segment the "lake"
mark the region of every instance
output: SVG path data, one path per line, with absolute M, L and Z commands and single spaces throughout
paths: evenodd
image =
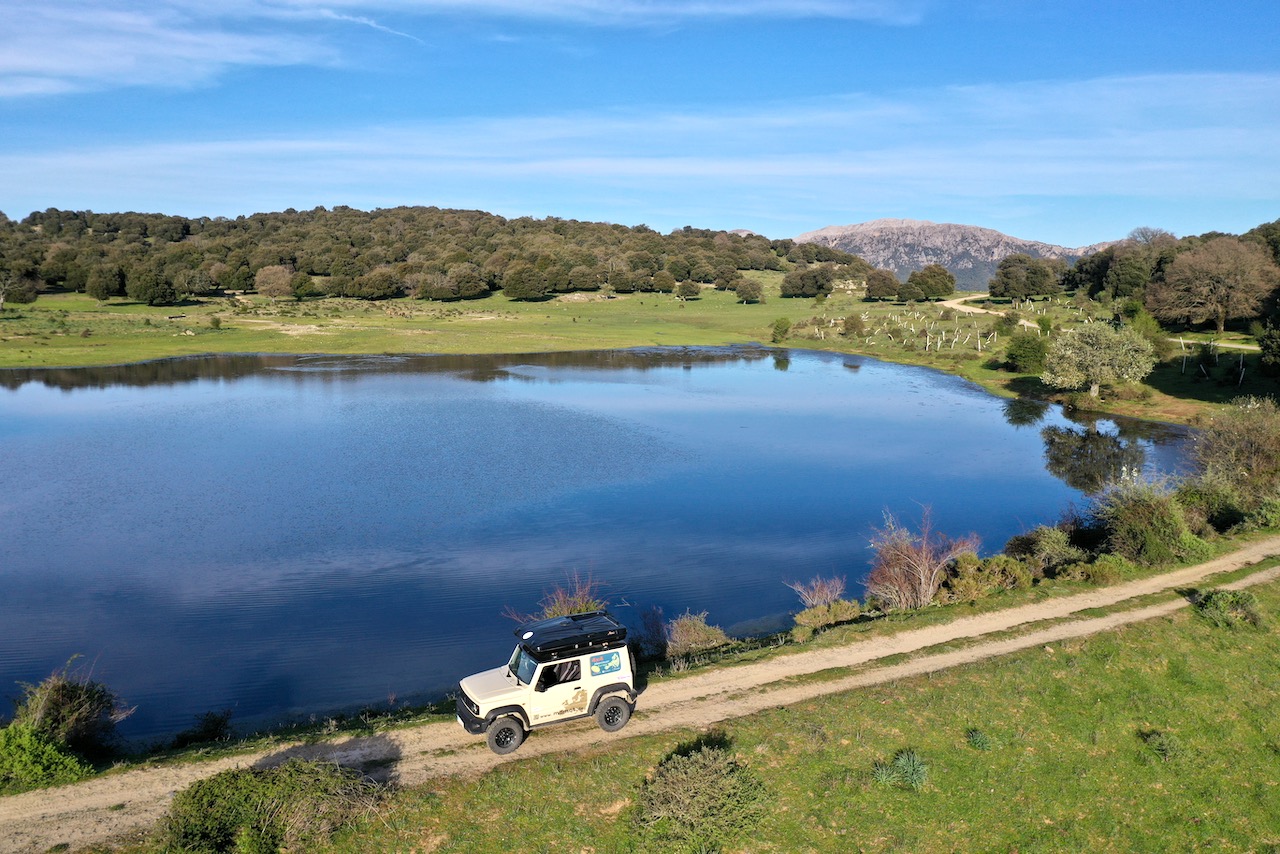
M 202 711 L 231 709 L 238 727 L 445 694 L 467 673 L 506 661 L 515 625 L 502 610 L 533 611 L 545 591 L 574 573 L 600 582 L 620 619 L 637 626 L 642 609 L 659 605 L 670 619 L 689 609 L 739 635 L 783 628 L 799 602 L 784 582 L 838 574 L 860 598 L 873 530 L 889 511 L 911 526 L 930 505 L 936 530 L 956 535 L 977 532 L 989 554 L 1014 535 L 1056 518 L 1120 471 L 1177 472 L 1188 448 L 1185 430 L 1150 423 L 1065 417 L 1057 407 L 1001 400 L 952 375 L 856 357 L 761 348 L 693 348 L 522 356 L 438 357 L 230 356 L 172 360 L 115 368 L 0 371 L 0 694 L 17 695 L 16 681 L 38 681 L 74 655 L 138 710 L 121 732 L 145 740 L 187 728 Z

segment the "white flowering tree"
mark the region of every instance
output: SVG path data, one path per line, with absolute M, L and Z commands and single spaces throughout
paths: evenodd
M 1098 397 L 1102 383 L 1120 381 L 1140 382 L 1152 371 L 1156 360 L 1151 343 L 1128 327 L 1117 329 L 1101 322 L 1055 336 L 1050 346 L 1042 379 L 1047 384 L 1066 389 L 1088 388 L 1091 397 Z

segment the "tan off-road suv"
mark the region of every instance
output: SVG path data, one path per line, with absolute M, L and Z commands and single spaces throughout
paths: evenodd
M 489 747 L 498 755 L 515 751 L 532 728 L 594 715 L 601 729 L 611 733 L 624 727 L 632 714 L 637 694 L 634 685 L 634 662 L 626 644 L 626 628 L 604 610 L 543 620 L 521 626 L 515 633 L 519 639 L 507 664 L 463 678 L 456 704 L 458 722 L 471 734 L 486 734 Z

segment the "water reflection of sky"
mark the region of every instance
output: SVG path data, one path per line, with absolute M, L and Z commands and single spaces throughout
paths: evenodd
M 1090 460 L 1107 460 L 1105 436 L 1167 470 L 1179 460 L 1181 433 L 1143 425 L 1072 423 L 1055 410 L 1009 415 L 1008 405 L 960 380 L 927 370 L 795 352 L 784 370 L 762 353 L 709 350 L 464 360 L 255 357 L 148 367 L 144 382 L 106 373 L 26 376 L 0 390 L 0 567 L 6 594 L 0 602 L 0 687 L 37 679 L 78 652 L 94 663 L 95 673 L 140 708 L 127 730 L 138 737 L 178 729 L 204 710 L 230 708 L 241 721 L 443 692 L 462 675 L 505 656 L 512 624 L 498 616 L 506 605 L 526 610 L 568 571 L 591 575 L 605 585 L 623 617 L 637 623 L 639 609 L 658 604 L 671 616 L 692 608 L 724 626 L 777 624 L 797 603 L 782 582 L 823 574 L 846 575 L 856 596 L 866 568 L 868 537 L 886 509 L 911 522 L 930 504 L 938 529 L 956 534 L 977 531 L 992 551 L 1013 534 L 1055 518 L 1082 494 L 1046 471 L 1046 429 L 1086 434 Z

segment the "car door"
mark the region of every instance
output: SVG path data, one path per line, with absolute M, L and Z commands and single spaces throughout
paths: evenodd
M 534 725 L 585 714 L 589 700 L 583 680 L 580 658 L 542 664 L 539 668 L 530 702 L 530 722 Z

